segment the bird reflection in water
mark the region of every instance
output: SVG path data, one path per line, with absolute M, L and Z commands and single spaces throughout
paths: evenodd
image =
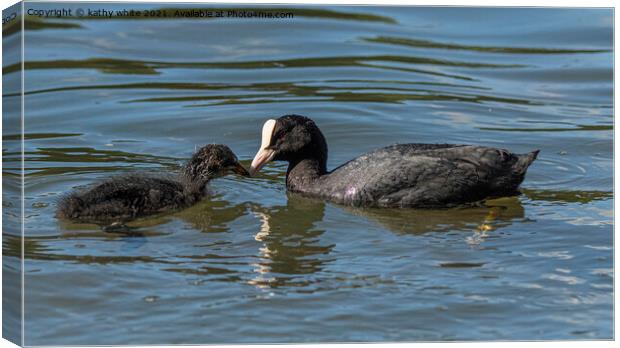
M 501 207 L 493 206 L 495 207 L 491 207 L 484 220 L 478 227 L 477 229 L 474 229 L 474 233 L 466 238 L 466 242 L 471 246 L 478 246 L 489 236 L 489 232 L 497 228 L 494 225 L 495 221 L 497 220 L 501 213 Z
M 230 224 L 240 217 L 246 214 L 248 207 L 246 203 L 234 204 L 219 197 L 217 199 L 205 200 L 194 206 L 176 213 L 174 216 L 183 220 L 191 225 L 194 229 L 205 232 L 226 232 L 230 230 Z
M 309 285 L 314 282 L 309 275 L 319 272 L 330 259 L 326 256 L 331 252 L 335 245 L 325 245 L 320 242 L 320 236 L 326 231 L 316 226 L 316 222 L 322 221 L 324 215 L 325 203 L 315 200 L 308 199 L 294 194 L 289 194 L 286 206 L 269 207 L 253 206 L 252 211 L 260 221 L 260 228 L 254 237 L 256 241 L 262 244 L 259 248 L 259 261 L 252 265 L 257 276 L 247 282 L 261 288 L 271 288 L 283 286 L 294 286 L 301 287 Z
M 273 288 L 283 286 L 308 286 L 319 281 L 309 276 L 324 269 L 325 265 L 334 259 L 327 257 L 335 246 L 320 243 L 320 237 L 325 231 L 316 225 L 324 218 L 325 202 L 306 198 L 293 193 L 288 193 L 287 206 L 267 208 L 255 205 L 251 209 L 260 222 L 260 226 L 253 239 L 262 244 L 259 248 L 259 261 L 251 265 L 256 276 L 247 282 L 260 288 Z M 481 205 L 452 209 L 422 210 L 410 209 L 358 209 L 338 206 L 334 206 L 349 213 L 363 217 L 375 222 L 396 234 L 412 234 L 419 235 L 431 232 L 452 232 L 457 231 L 474 233 L 465 238 L 466 243 L 477 247 L 496 229 L 511 225 L 514 220 L 524 219 L 524 209 L 518 197 L 510 197 L 487 201 Z
M 208 200 L 176 214 L 135 221 L 132 226 L 134 232 L 130 238 L 121 233 L 85 231 L 83 226 L 64 226 L 64 238 L 92 238 L 94 234 L 109 239 L 120 239 L 127 244 L 123 249 L 128 257 L 145 257 L 138 252 L 145 244 L 132 239 L 141 236 L 140 240 L 179 232 L 166 232 L 151 228 L 178 218 L 197 230 L 209 233 L 231 232 L 231 222 L 249 213 L 257 217 L 257 230 L 253 238 L 258 244 L 258 251 L 248 264 L 250 271 L 237 269 L 229 264 L 220 264 L 223 258 L 236 257 L 225 253 L 214 259 L 211 246 L 204 245 L 209 251 L 207 256 L 189 255 L 178 255 L 175 268 L 166 263 L 166 270 L 213 277 L 209 280 L 236 281 L 243 279 L 247 283 L 262 289 L 272 289 L 280 287 L 295 287 L 300 292 L 313 292 L 320 289 L 319 284 L 326 274 L 321 273 L 334 258 L 332 254 L 335 244 L 327 244 L 322 236 L 325 231 L 320 224 L 324 218 L 326 203 L 289 192 L 286 206 L 264 206 L 251 202 L 233 204 L 221 199 Z M 420 235 L 428 233 L 463 232 L 465 242 L 474 247 L 478 247 L 498 229 L 510 225 L 515 221 L 525 219 L 524 209 L 518 196 L 487 201 L 482 205 L 460 208 L 431 210 L 427 209 L 361 209 L 330 205 L 335 208 L 364 219 L 361 223 L 373 222 L 397 235 Z M 215 268 L 226 271 L 226 277 L 214 272 Z
M 526 220 L 525 215 L 525 210 L 518 197 L 507 197 L 503 198 L 487 201 L 488 212 L 482 223 L 477 226 L 472 235 L 466 238 L 466 242 L 473 247 L 477 247 L 481 245 L 485 239 L 489 237 L 491 232 L 501 227 L 507 226 L 513 223 L 513 221 L 518 220 L 522 221 Z
M 525 218 L 524 209 L 518 197 L 506 197 L 487 201 L 480 204 L 448 209 L 368 209 L 344 208 L 353 214 L 367 218 L 378 223 L 383 227 L 397 234 L 411 234 L 420 235 L 431 232 L 474 232 L 466 238 L 466 242 L 471 245 L 479 245 L 488 237 L 490 232 L 502 227 L 511 225 L 514 220 Z

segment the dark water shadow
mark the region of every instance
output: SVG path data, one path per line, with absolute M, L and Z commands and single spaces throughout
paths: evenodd
M 509 128 L 487 127 L 478 127 L 478 129 L 486 131 L 518 132 L 561 132 L 584 131 L 606 131 L 613 130 L 613 125 L 586 125 L 578 124 L 571 127 L 567 127 L 561 128 L 557 127 L 551 128 L 552 127 L 544 128 Z
M 177 158 L 129 152 L 116 150 L 100 149 L 88 147 L 39 147 L 34 150 L 24 151 L 24 158 L 26 169 L 25 175 L 35 177 L 45 177 L 50 175 L 79 174 L 101 172 L 121 172 L 133 167 L 137 167 L 143 170 L 145 165 L 151 166 L 164 167 L 171 170 L 179 167 L 181 160 Z M 3 153 L 3 160 L 8 161 L 21 155 L 21 152 L 7 152 Z M 73 163 L 73 166 L 44 165 L 47 163 Z M 60 136 L 53 134 L 37 134 L 38 137 L 55 137 Z M 116 165 L 102 165 L 102 164 L 116 163 Z M 9 167 L 4 169 L 13 169 Z
M 521 189 L 523 194 L 534 202 L 538 201 L 547 202 L 565 205 L 571 203 L 587 204 L 595 201 L 599 201 L 613 199 L 614 195 L 612 191 L 601 191 L 575 190 L 571 191 L 567 190 L 555 190 L 533 189 Z
M 237 84 L 170 83 L 144 83 L 77 86 L 28 91 L 26 94 L 50 93 L 77 90 L 90 90 L 159 89 L 171 91 L 179 90 L 196 92 L 205 91 L 221 91 L 221 93 L 205 95 L 178 95 L 166 97 L 153 97 L 127 100 L 122 103 L 159 103 L 163 102 L 176 103 L 182 102 L 189 103 L 188 107 L 214 106 L 223 105 L 295 102 L 370 102 L 401 103 L 418 100 L 435 101 L 455 101 L 471 103 L 495 102 L 522 105 L 543 105 L 539 102 L 516 98 L 499 97 L 478 92 L 485 89 L 476 85 L 441 83 L 394 81 L 376 81 L 372 83 L 398 83 L 400 87 L 367 85 L 370 81 L 353 81 L 311 81 L 267 83 Z M 331 82 L 337 83 L 342 82 L 356 85 L 343 87 L 330 85 Z M 478 93 L 464 92 L 460 90 L 473 90 Z M 247 91 L 247 94 L 238 94 L 240 90 Z M 209 104 L 194 104 L 201 101 Z M 449 87 L 453 91 L 445 91 Z
M 491 102 L 521 105 L 544 105 L 539 102 L 516 98 L 498 97 L 490 95 L 452 92 L 441 92 L 431 89 L 414 89 L 382 87 L 350 87 L 344 88 L 324 86 L 290 86 L 292 87 L 278 90 L 273 88 L 263 89 L 267 93 L 238 95 L 231 96 L 226 94 L 202 96 L 183 96 L 148 98 L 133 100 L 127 102 L 188 102 L 211 101 L 207 104 L 192 104 L 187 106 L 196 107 L 249 104 L 280 103 L 312 102 L 359 102 L 402 103 L 409 101 L 452 101 L 470 103 L 482 103 Z M 386 92 L 379 92 L 375 90 L 383 90 Z M 375 91 L 367 91 L 370 89 Z
M 28 70 L 51 69 L 94 69 L 104 73 L 149 75 L 160 74 L 160 69 L 173 68 L 198 69 L 254 69 L 330 67 L 372 67 L 386 69 L 402 69 L 397 67 L 381 66 L 370 62 L 389 63 L 399 63 L 417 65 L 425 65 L 455 67 L 478 69 L 485 68 L 521 68 L 527 66 L 520 64 L 499 64 L 459 61 L 413 56 L 385 55 L 362 55 L 360 56 L 342 56 L 286 59 L 280 60 L 249 61 L 235 62 L 172 62 L 133 60 L 106 58 L 94 58 L 79 60 L 63 60 L 29 61 L 24 62 L 24 69 Z M 21 62 L 3 67 L 3 74 L 18 72 L 21 68 Z M 434 75 L 451 76 L 427 70 L 427 73 Z M 416 69 L 411 72 L 426 72 L 422 69 Z
M 96 255 L 70 254 L 62 253 L 56 248 L 48 244 L 46 239 L 52 239 L 43 237 L 24 237 L 24 258 L 29 260 L 60 261 L 82 264 L 124 264 L 147 263 L 175 263 L 165 259 L 143 255 Z M 3 239 L 3 254 L 8 256 L 17 257 L 21 257 L 21 238 L 14 236 L 6 236 Z M 88 234 L 88 238 L 92 238 L 92 234 Z
M 362 38 L 362 40 L 368 42 L 386 44 L 429 49 L 461 50 L 468 51 L 491 53 L 518 54 L 572 54 L 595 53 L 603 53 L 612 52 L 612 50 L 606 49 L 575 49 L 553 48 L 525 47 L 488 46 L 467 45 L 452 43 L 445 43 L 427 40 L 380 36 L 372 38 Z
M 43 20 L 35 17 L 27 16 L 24 20 L 24 30 L 35 30 L 58 29 L 78 29 L 83 27 L 80 24 L 71 22 L 51 21 Z M 2 25 L 2 34 L 4 38 L 19 32 L 21 31 L 21 15 L 12 20 Z
M 28 140 L 49 139 L 58 138 L 71 137 L 82 136 L 82 133 L 24 133 L 23 136 L 24 140 Z M 22 134 L 8 134 L 2 136 L 2 141 L 21 141 L 22 137 Z M 18 92 L 17 94 L 12 94 L 13 95 L 20 95 Z M 10 96 L 8 95 L 2 95 L 5 96 Z
M 339 80 L 323 79 L 319 80 L 304 80 L 293 82 L 278 82 L 244 83 L 235 84 L 227 83 L 198 83 L 176 82 L 150 82 L 115 84 L 103 84 L 68 86 L 44 89 L 25 91 L 24 95 L 32 95 L 45 93 L 62 92 L 78 90 L 122 90 L 126 89 L 165 90 L 189 90 L 193 91 L 214 90 L 235 90 L 242 89 L 265 92 L 270 91 L 284 91 L 291 92 L 297 90 L 299 94 L 315 94 L 318 89 L 327 89 L 358 90 L 368 88 L 368 84 L 385 83 L 412 86 L 427 86 L 427 89 L 399 88 L 393 88 L 379 87 L 383 89 L 402 91 L 426 91 L 429 87 L 443 87 L 482 90 L 490 90 L 490 88 L 468 84 L 457 84 L 437 82 L 396 80 L 377 80 L 351 79 Z M 334 87 L 328 83 L 363 84 L 364 87 Z M 50 133 L 48 137 L 71 136 L 78 136 L 82 134 L 66 133 Z M 22 93 L 11 93 L 2 95 L 5 97 L 20 96 Z M 19 133 L 6 140 L 21 140 Z M 37 134 L 32 134 L 32 139 L 37 139 Z M 317 82 L 327 84 L 317 86 Z M 40 133 L 43 137 L 46 133 Z M 303 84 L 313 84 L 312 86 Z

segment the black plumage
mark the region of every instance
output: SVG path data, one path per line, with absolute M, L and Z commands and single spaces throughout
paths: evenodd
M 247 171 L 239 164 L 237 158 L 231 150 L 225 145 L 210 144 L 199 149 L 185 165 L 177 176 L 168 178 L 151 176 L 142 174 L 130 174 L 113 177 L 87 189 L 72 192 L 60 199 L 57 206 L 57 217 L 75 220 L 101 223 L 124 222 L 138 217 L 171 211 L 191 206 L 201 200 L 206 194 L 206 186 L 211 179 L 225 174 L 231 171 L 243 175 L 248 175 Z
M 344 205 L 376 207 L 414 207 L 419 208 L 448 207 L 495 197 L 515 195 L 519 193 L 518 188 L 525 176 L 527 169 L 538 155 L 539 150 L 523 155 L 517 155 L 505 150 L 479 146 L 443 144 L 399 144 L 381 148 L 353 159 L 330 172 L 327 171 L 327 143 L 322 133 L 311 119 L 297 115 L 288 115 L 267 122 L 263 130 L 263 143 L 252 164 L 251 173 L 258 171 L 266 163 L 272 160 L 288 161 L 289 165 L 287 170 L 286 185 L 289 190 L 308 196 L 320 198 Z

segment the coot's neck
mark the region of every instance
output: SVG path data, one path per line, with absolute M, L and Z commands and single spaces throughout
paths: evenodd
M 285 160 L 289 162 L 286 181 L 287 187 L 290 191 L 306 193 L 312 194 L 320 191 L 320 180 L 327 172 L 326 166 L 328 155 L 328 148 L 326 140 L 324 136 L 314 122 L 307 118 L 296 115 L 284 116 L 282 123 L 292 122 L 297 124 L 292 131 L 292 136 L 281 150 L 282 152 L 276 154 L 275 160 Z
M 289 161 L 286 180 L 287 188 L 292 191 L 299 192 L 305 192 L 310 193 L 317 189 L 317 182 L 319 178 L 327 173 L 326 166 L 326 159 L 320 158 L 306 158 L 302 159 L 297 159 Z
M 208 183 L 212 178 L 212 176 L 200 177 L 189 177 L 185 171 L 180 175 L 180 181 L 183 186 L 186 193 L 196 197 L 199 198 L 203 197 L 206 193 L 206 188 Z

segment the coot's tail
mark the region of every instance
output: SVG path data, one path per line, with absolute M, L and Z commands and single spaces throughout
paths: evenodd
M 536 150 L 526 154 L 522 155 L 518 155 L 518 159 L 517 161 L 513 166 L 513 172 L 518 175 L 524 175 L 526 172 L 528 168 L 537 157 L 540 151 L 541 150 Z

